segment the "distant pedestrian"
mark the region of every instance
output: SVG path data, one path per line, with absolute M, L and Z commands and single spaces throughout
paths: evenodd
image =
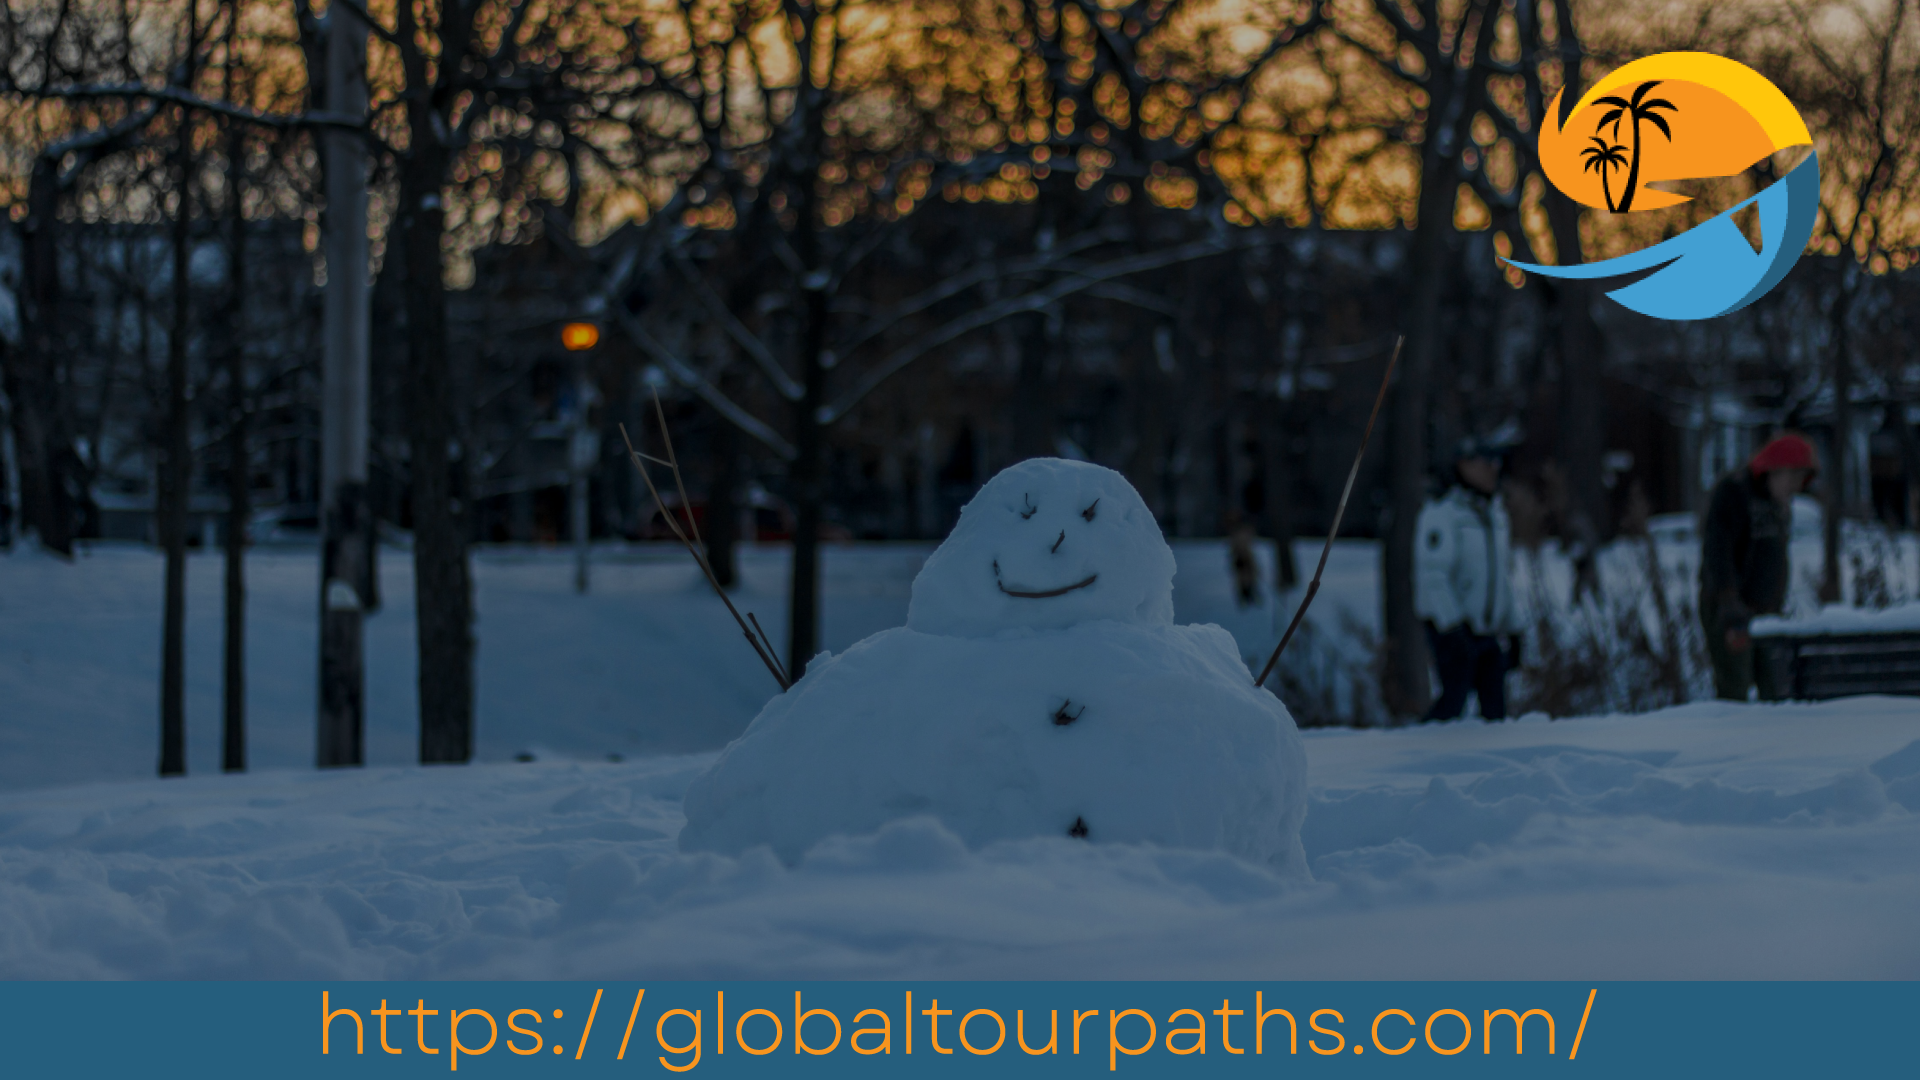
M 1747 463 L 1721 479 L 1712 490 L 1702 538 L 1699 609 L 1718 698 L 1746 701 L 1755 685 L 1756 674 L 1748 625 L 1755 616 L 1781 612 L 1792 580 L 1789 555 L 1793 497 L 1805 489 L 1819 468 L 1812 444 L 1797 434 L 1784 434 L 1767 443 Z M 1775 697 L 1771 684 L 1759 686 L 1762 697 Z
M 1498 491 L 1503 447 L 1472 439 L 1463 444 L 1454 467 L 1454 482 L 1442 496 L 1427 503 L 1417 520 L 1415 544 L 1415 610 L 1424 621 L 1443 690 L 1422 721 L 1453 719 L 1461 714 L 1469 691 L 1477 695 L 1482 718 L 1492 721 L 1506 717 L 1505 675 L 1517 662 L 1520 624 L 1511 589 L 1509 520 Z

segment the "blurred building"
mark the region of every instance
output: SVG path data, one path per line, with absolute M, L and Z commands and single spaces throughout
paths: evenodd
M 1044 452 L 1104 463 L 1128 475 L 1171 536 L 1220 535 L 1233 519 L 1304 537 L 1327 528 L 1394 339 L 1410 234 L 1271 227 L 1269 244 L 1131 275 L 956 337 L 892 376 L 827 433 L 828 531 L 868 539 L 941 537 L 981 482 L 1021 457 Z M 623 328 L 637 321 L 773 430 L 791 433 L 793 414 L 740 344 L 748 332 L 777 359 L 797 348 L 797 313 L 758 253 L 703 237 L 683 250 L 714 296 L 700 295 L 684 267 L 656 258 L 604 296 L 605 252 L 638 242 L 632 225 L 589 253 L 543 241 L 474 252 L 471 284 L 447 294 L 465 486 L 476 541 L 553 544 L 572 540 L 571 491 L 584 484 L 591 536 L 637 538 L 657 532 L 654 508 L 625 454 L 620 427 L 658 453 L 652 394 L 661 395 L 697 509 L 728 483 L 747 538 L 781 538 L 791 526 L 785 462 L 662 371 Z M 1661 514 L 1698 512 L 1713 481 L 1782 427 L 1807 431 L 1828 461 L 1845 452 L 1853 512 L 1911 528 L 1920 467 L 1915 448 L 1913 274 L 1859 275 L 1850 440 L 1837 448 L 1830 372 L 1839 259 L 1807 257 L 1777 291 L 1736 315 L 1694 324 L 1655 323 L 1598 299 L 1611 534 Z M 304 222 L 251 223 L 244 313 L 228 314 L 226 247 L 212 232 L 196 237 L 192 261 L 194 445 L 193 543 L 218 539 L 227 472 L 225 350 L 246 350 L 256 539 L 306 537 L 317 517 L 320 288 Z M 72 223 L 63 229 L 59 372 L 88 483 L 84 535 L 149 538 L 170 317 L 171 251 L 167 227 Z M 1447 448 L 1462 435 L 1513 424 L 1523 436 L 1511 462 L 1517 532 L 1533 542 L 1559 533 L 1563 493 L 1557 314 L 1549 290 L 1504 279 L 1487 235 L 1467 233 L 1448 292 L 1429 436 L 1439 484 Z M 875 307 L 920 294 L 984 257 L 1033 250 L 1032 207 L 931 201 L 860 262 L 844 291 Z M 409 528 L 405 333 L 399 274 L 388 264 L 375 281 L 371 501 L 388 528 Z M 1385 526 L 1386 438 L 1376 432 L 1343 532 L 1378 536 Z M 17 344 L 18 243 L 0 229 L 0 357 Z M 967 291 L 932 305 L 896 333 L 907 336 L 978 307 L 982 296 Z M 1199 225 L 1170 213 L 1139 242 L 1175 244 Z M 841 387 L 876 361 L 879 345 L 840 359 L 830 378 Z M 593 348 L 569 352 L 559 331 L 576 320 L 599 327 Z M 8 443 L 0 440 L 0 503 L 16 499 Z

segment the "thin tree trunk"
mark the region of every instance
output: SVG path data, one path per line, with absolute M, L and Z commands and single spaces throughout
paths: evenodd
M 0 341 L 0 551 L 10 551 L 18 528 L 16 456 L 13 451 L 11 400 L 4 390 L 7 384 L 6 373 L 14 352 L 4 341 Z
M 62 469 L 63 456 L 58 452 L 63 432 L 59 386 L 53 375 L 58 351 L 55 328 L 60 292 L 58 274 L 58 162 L 37 157 L 29 179 L 28 214 L 25 229 L 21 349 L 7 351 L 5 389 L 11 405 L 21 515 L 20 530 L 35 532 L 42 547 L 65 556 L 73 554 L 75 508 Z
M 1598 590 L 1592 558 L 1610 530 L 1603 473 L 1605 427 L 1604 396 L 1600 378 L 1599 331 L 1592 314 L 1592 290 L 1587 282 L 1565 280 L 1552 283 L 1559 316 L 1558 340 L 1561 364 L 1560 457 L 1568 483 L 1567 543 L 1579 562 L 1575 571 L 1590 576 L 1583 587 Z M 1584 261 L 1580 235 L 1578 205 L 1555 190 L 1546 195 L 1546 207 L 1559 263 L 1574 266 Z M 1576 581 L 1576 596 L 1583 590 Z
M 1841 270 L 1840 296 L 1835 300 L 1833 371 L 1834 407 L 1831 461 L 1825 463 L 1823 522 L 1822 575 L 1817 597 L 1824 604 L 1840 603 L 1843 596 L 1841 569 L 1842 521 L 1852 508 L 1850 504 L 1852 409 L 1850 400 L 1853 377 L 1850 353 L 1852 312 L 1858 273 L 1857 266 L 1849 260 Z
M 227 188 L 230 216 L 227 379 L 229 392 L 228 495 L 225 554 L 225 636 L 223 684 L 222 770 L 245 771 L 247 764 L 245 688 L 245 627 L 246 593 L 244 563 L 249 513 L 249 483 L 248 408 L 244 359 L 245 339 L 244 326 L 246 267 L 245 249 L 246 225 L 241 196 L 245 142 L 237 123 L 229 133 Z
M 576 405 L 569 432 L 569 538 L 575 550 L 575 592 L 584 596 L 589 591 L 591 551 L 590 488 L 591 472 L 597 458 L 597 433 L 589 428 L 589 382 L 584 359 L 576 355 L 574 366 Z
M 1423 169 L 1419 214 L 1409 272 L 1412 288 L 1407 310 L 1405 358 L 1393 396 L 1390 448 L 1390 524 L 1384 552 L 1384 617 L 1389 654 L 1384 699 L 1393 713 L 1408 716 L 1424 713 L 1431 694 L 1424 629 L 1413 605 L 1413 550 L 1416 519 L 1428 495 L 1428 393 L 1439 350 L 1440 290 L 1447 276 L 1443 271 L 1453 227 L 1455 173 L 1450 158 L 1431 145 L 1437 136 L 1430 136 Z M 1446 80 L 1436 80 L 1432 117 L 1445 117 Z
M 1441 287 L 1453 277 L 1459 149 L 1470 136 L 1472 118 L 1486 96 L 1486 72 L 1449 65 L 1426 80 L 1430 99 L 1422 145 L 1422 177 L 1413 255 L 1408 268 L 1411 289 L 1405 323 L 1406 345 L 1399 386 L 1395 389 L 1390 446 L 1390 516 L 1382 588 L 1388 656 L 1382 695 L 1389 710 L 1404 716 L 1424 713 L 1431 695 L 1425 634 L 1413 605 L 1413 549 L 1416 520 L 1428 493 L 1429 396 L 1443 350 L 1440 334 Z M 1485 56 L 1494 43 L 1497 6 L 1475 2 L 1478 13 L 1474 57 Z M 1470 22 L 1459 24 L 1463 35 Z
M 404 232 L 396 228 L 388 243 L 388 250 L 399 254 L 384 258 L 369 297 L 369 401 L 370 451 L 403 438 L 407 426 L 408 360 L 406 350 Z M 370 517 L 397 523 L 409 519 L 405 461 L 383 459 L 384 475 L 377 487 L 370 482 L 369 498 Z M 370 610 L 381 607 L 378 573 L 370 575 L 371 593 L 368 598 Z
M 802 397 L 797 407 L 794 444 L 796 453 L 789 476 L 796 517 L 790 584 L 788 664 L 790 683 L 799 681 L 818 645 L 820 593 L 819 537 L 825 494 L 825 430 L 819 417 L 826 400 L 826 346 L 829 322 L 831 276 L 822 236 L 818 198 L 821 165 L 826 155 L 825 92 L 814 84 L 814 50 L 802 49 L 797 96 L 787 133 L 796 137 L 799 167 L 789 177 L 797 230 L 793 241 L 804 271 L 799 283 L 803 323 L 800 346 Z M 809 38 L 819 15 L 801 17 L 795 36 Z
M 165 585 L 161 695 L 160 776 L 184 775 L 184 681 L 185 543 L 191 479 L 188 404 L 187 340 L 190 329 L 190 236 L 192 147 L 190 116 L 181 109 L 175 150 L 177 205 L 174 220 L 172 275 L 172 321 L 169 333 L 167 371 L 168 402 L 158 501 L 160 538 L 165 554 Z
M 396 31 L 407 88 L 408 149 L 401 158 L 396 222 L 405 259 L 404 302 L 406 308 L 416 621 L 418 653 L 419 750 L 421 763 L 460 763 L 471 760 L 474 692 L 471 579 L 467 559 L 466 513 L 461 502 L 470 486 L 453 484 L 456 428 L 453 386 L 447 344 L 446 309 L 441 248 L 445 224 L 443 192 L 449 168 L 447 102 L 436 99 L 451 77 L 446 69 L 434 76 L 419 45 L 415 7 L 403 3 L 396 11 Z M 443 66 L 463 64 L 475 9 L 471 6 L 443 7 L 436 26 Z
M 826 372 L 823 361 L 828 314 L 828 295 L 823 289 L 812 289 L 805 292 L 806 331 L 802 346 L 803 396 L 798 406 L 791 488 L 796 517 L 791 578 L 788 672 L 798 682 L 818 646 L 819 606 L 819 534 L 823 514 L 825 433 L 817 418 L 825 399 Z M 817 258 L 817 244 L 810 244 L 811 253 Z
M 405 220 L 406 291 L 412 408 L 410 416 L 413 497 L 415 588 L 419 658 L 420 756 L 421 763 L 461 763 L 471 759 L 473 734 L 473 653 L 471 588 L 463 512 L 455 503 L 450 446 L 455 437 L 453 391 L 446 341 L 446 314 L 441 262 L 441 241 L 444 219 L 441 188 L 446 169 L 445 153 L 436 143 L 424 105 L 418 105 L 412 145 L 404 165 L 400 208 Z
M 1047 312 L 1041 311 L 1020 320 L 1021 325 L 1014 330 L 1020 354 L 1013 413 L 1015 443 L 1014 454 L 1015 461 L 1056 455 L 1054 387 L 1046 372 L 1050 344 L 1046 332 Z
M 1164 530 L 1171 532 L 1172 516 L 1168 503 L 1164 468 L 1167 446 L 1166 415 L 1176 391 L 1168 372 L 1161 369 L 1158 354 L 1144 359 L 1135 366 L 1132 379 L 1128 380 L 1134 446 L 1129 457 L 1127 474 L 1151 512 Z M 1162 331 L 1156 325 L 1156 335 Z
M 940 530 L 938 493 L 939 473 L 935 450 L 936 430 L 930 421 L 922 420 L 915 434 L 914 524 L 913 535 L 916 539 L 936 538 Z
M 740 448 L 736 430 L 732 423 L 716 414 L 712 453 L 714 469 L 708 500 L 706 539 L 708 561 L 717 582 L 724 587 L 732 587 L 737 580 L 737 545 L 740 538 L 738 489 L 740 484 L 739 465 Z M 723 380 L 722 388 L 731 398 L 737 394 L 736 388 Z
M 1290 479 L 1285 442 L 1287 429 L 1279 399 L 1263 397 L 1257 414 L 1263 419 L 1259 426 L 1258 445 L 1260 449 L 1264 530 L 1275 546 L 1276 588 L 1281 591 L 1294 587 L 1299 579 L 1297 564 L 1292 547 L 1294 534 Z

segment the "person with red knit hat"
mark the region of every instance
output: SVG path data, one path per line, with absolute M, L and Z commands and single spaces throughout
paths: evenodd
M 1819 468 L 1814 447 L 1801 435 L 1789 433 L 1777 436 L 1758 450 L 1746 465 L 1731 472 L 1714 486 L 1703 530 L 1699 609 L 1714 674 L 1716 697 L 1746 701 L 1756 681 L 1748 623 L 1756 616 L 1781 612 L 1791 580 L 1789 552 L 1793 496 L 1804 490 Z M 1762 687 L 1763 696 L 1772 697 L 1771 687 Z

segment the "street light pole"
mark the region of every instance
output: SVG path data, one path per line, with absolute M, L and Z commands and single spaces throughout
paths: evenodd
M 364 688 L 362 620 L 373 590 L 373 529 L 367 493 L 370 300 L 368 291 L 367 158 L 359 133 L 335 128 L 324 132 L 326 203 L 322 439 L 320 644 L 317 763 L 320 767 L 364 765 Z M 368 26 L 344 4 L 333 4 L 327 16 L 326 107 L 336 115 L 365 116 L 368 103 L 365 63 Z
M 591 387 L 583 377 L 578 386 L 579 403 L 571 425 L 569 444 L 570 486 L 570 524 L 576 552 L 575 588 L 577 593 L 584 594 L 588 591 L 590 538 L 589 507 L 589 480 L 591 467 L 598 458 L 599 444 L 598 433 L 588 423 Z
M 590 546 L 589 483 L 591 470 L 599 455 L 599 433 L 590 424 L 591 407 L 597 402 L 597 392 L 590 378 L 587 354 L 599 341 L 598 327 L 591 323 L 576 322 L 563 325 L 561 336 L 563 348 L 573 355 L 573 406 L 568 421 L 568 442 L 570 529 L 576 552 L 575 587 L 577 593 L 584 594 L 588 591 Z

